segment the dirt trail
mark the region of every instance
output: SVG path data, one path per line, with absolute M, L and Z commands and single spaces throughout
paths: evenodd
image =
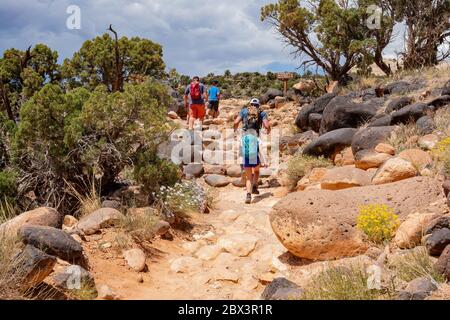
M 242 189 L 230 188 L 220 189 L 220 199 L 214 212 L 208 215 L 194 217 L 195 224 L 205 231 L 192 235 L 196 240 L 191 242 L 178 239 L 171 242 L 161 240 L 153 244 L 160 252 L 154 254 L 148 261 L 149 271 L 144 277 L 145 281 L 141 285 L 137 281 L 138 275 L 121 270 L 103 269 L 97 281 L 105 283 L 125 299 L 255 299 L 259 299 L 265 284 L 278 276 L 283 276 L 283 271 L 284 265 L 276 259 L 286 251 L 278 241 L 271 230 L 268 214 L 278 199 L 274 198 L 273 189 L 262 189 L 261 196 L 255 198 L 252 205 L 243 205 L 245 193 Z M 244 239 L 255 237 L 255 248 L 251 249 L 253 245 L 251 240 L 246 246 L 239 242 L 236 247 L 244 246 L 240 252 L 251 251 L 248 256 L 243 257 L 223 252 L 215 259 L 217 252 L 210 255 L 210 261 L 204 261 L 195 258 L 196 248 L 201 249 L 207 246 L 216 245 L 229 236 Z M 192 258 L 197 260 L 187 260 L 183 266 L 186 270 L 182 273 L 178 273 L 172 270 L 170 266 L 180 258 Z M 113 263 L 104 261 L 112 267 Z
M 288 266 L 278 260 L 287 252 L 272 231 L 269 220 L 269 213 L 274 205 L 281 199 L 275 196 L 281 190 L 273 189 L 261 189 L 261 195 L 254 198 L 253 205 L 244 205 L 245 194 L 244 189 L 231 186 L 225 188 L 217 189 L 219 198 L 213 212 L 207 215 L 195 214 L 190 222 L 194 227 L 185 234 L 176 236 L 173 241 L 159 240 L 154 241 L 147 263 L 149 269 L 147 273 L 139 275 L 128 270 L 123 259 L 119 256 L 96 250 L 90 252 L 90 256 L 96 281 L 99 285 L 105 284 L 124 299 L 165 299 L 169 300 L 186 299 L 259 299 L 266 285 L 278 276 L 288 276 Z M 221 118 L 226 118 L 240 110 L 242 102 L 231 100 L 223 103 Z M 106 236 L 101 241 L 111 241 L 112 236 Z M 225 128 L 225 122 L 217 128 Z M 143 283 L 137 281 L 142 275 Z M 197 255 L 203 252 L 202 258 Z M 181 126 L 185 126 L 184 121 Z

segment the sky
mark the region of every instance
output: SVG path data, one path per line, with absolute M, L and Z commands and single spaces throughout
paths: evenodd
M 201 0 L 44 0 L 0 0 L 0 53 L 9 48 L 13 47 L 24 50 L 29 46 L 39 43 L 44 43 L 59 53 L 60 59 L 69 58 L 80 48 L 83 42 L 104 33 L 111 23 L 120 36 L 137 36 L 150 39 L 163 45 L 164 59 L 168 68 L 176 68 L 179 73 L 191 75 L 205 75 L 209 73 L 222 73 L 229 68 L 232 72 L 255 71 L 264 72 L 296 71 L 301 62 L 290 55 L 290 51 L 270 26 L 259 19 L 261 7 L 276 0 L 229 0 L 223 1 Z M 67 28 L 66 23 L 71 14 L 66 12 L 71 4 L 80 7 L 81 28 L 73 30 Z M 392 46 L 386 50 L 387 54 L 394 52 L 398 42 L 394 42 Z

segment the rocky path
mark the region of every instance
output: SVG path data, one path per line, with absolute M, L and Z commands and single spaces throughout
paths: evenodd
M 210 227 L 202 233 L 193 234 L 194 241 L 190 242 L 159 243 L 156 247 L 160 248 L 164 252 L 163 257 L 154 259 L 149 265 L 149 279 L 142 284 L 116 291 L 126 299 L 258 299 L 264 289 L 264 285 L 279 276 L 283 276 L 286 267 L 277 259 L 286 251 L 281 245 L 272 232 L 268 215 L 272 207 L 279 200 L 274 197 L 274 189 L 263 189 L 260 196 L 254 199 L 254 205 L 243 205 L 244 192 L 240 189 L 230 187 L 222 190 L 216 209 L 211 214 L 195 219 L 197 224 Z

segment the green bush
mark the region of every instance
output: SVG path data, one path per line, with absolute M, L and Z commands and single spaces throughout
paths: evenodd
M 0 171 L 0 204 L 3 204 L 3 201 L 10 201 L 17 196 L 17 175 L 15 172 L 7 171 Z
M 123 92 L 110 93 L 105 86 L 100 86 L 90 94 L 86 89 L 80 88 L 65 93 L 58 85 L 47 85 L 30 99 L 21 110 L 21 121 L 14 139 L 14 161 L 25 177 L 21 190 L 27 191 L 34 190 L 38 198 L 45 204 L 57 206 L 59 204 L 70 206 L 75 201 L 65 189 L 65 180 L 82 195 L 90 191 L 83 181 L 91 181 L 95 177 L 94 183 L 103 191 L 113 186 L 118 175 L 142 150 L 153 148 L 165 139 L 170 128 L 167 124 L 166 116 L 169 99 L 164 86 L 155 82 L 148 82 L 138 85 L 126 85 Z
M 133 173 L 135 181 L 143 186 L 144 192 L 150 193 L 159 191 L 162 186 L 174 186 L 181 178 L 181 172 L 179 167 L 173 163 L 166 160 L 159 159 L 154 151 L 146 151 L 137 155 Z

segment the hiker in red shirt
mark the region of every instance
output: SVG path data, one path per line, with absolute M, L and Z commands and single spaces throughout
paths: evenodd
M 206 114 L 205 99 L 207 99 L 207 95 L 205 87 L 200 81 L 200 78 L 197 76 L 193 78 L 192 83 L 186 88 L 184 100 L 185 100 L 185 105 L 189 112 L 189 130 L 194 130 L 194 125 L 196 120 L 200 120 L 202 126 Z

